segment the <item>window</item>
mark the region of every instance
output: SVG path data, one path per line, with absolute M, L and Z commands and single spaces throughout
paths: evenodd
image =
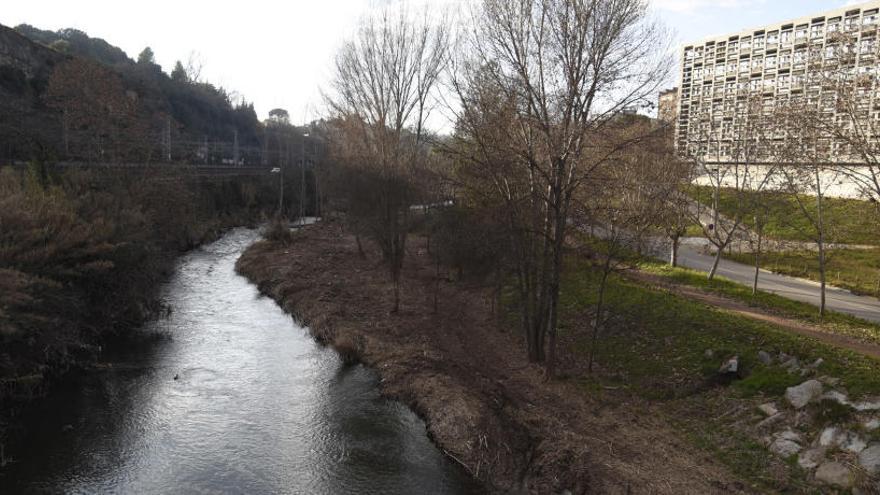
M 768 56 L 765 61 L 765 67 L 768 68 L 775 68 L 777 65 L 777 57 L 775 56 Z

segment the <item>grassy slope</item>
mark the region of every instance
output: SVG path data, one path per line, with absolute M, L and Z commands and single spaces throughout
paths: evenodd
M 830 284 L 853 291 L 858 294 L 880 296 L 880 249 L 862 250 L 838 249 L 829 251 L 827 255 L 827 280 Z M 763 255 L 762 267 L 777 273 L 819 281 L 819 273 L 817 253 L 812 251 L 787 251 L 781 252 L 767 253 Z M 754 264 L 753 255 L 746 253 L 738 254 L 734 253 L 728 256 L 732 260 L 747 264 Z
M 831 311 L 827 312 L 824 318 L 820 317 L 815 306 L 810 304 L 792 300 L 778 295 L 760 291 L 754 296 L 750 287 L 719 277 L 712 281 L 708 280 L 704 272 L 681 268 L 673 268 L 657 262 L 644 262 L 640 265 L 641 269 L 662 277 L 671 282 L 695 287 L 728 297 L 771 312 L 817 326 L 827 331 L 854 337 L 873 343 L 880 344 L 880 325 L 851 316 Z
M 755 405 L 772 400 L 780 404 L 785 389 L 806 379 L 789 374 L 778 366 L 763 366 L 757 359 L 757 351 L 784 352 L 798 356 L 805 363 L 821 358 L 825 360 L 818 373 L 842 378 L 842 385 L 852 397 L 880 393 L 880 362 L 875 360 L 779 329 L 771 325 L 717 310 L 703 304 L 614 275 L 608 289 L 609 327 L 597 345 L 598 372 L 580 379 L 586 393 L 603 394 L 610 388 L 641 397 L 660 407 L 692 442 L 714 454 L 757 489 L 764 491 L 791 490 L 808 491 L 803 474 L 794 464 L 772 457 L 743 423 L 756 424 Z M 561 305 L 563 334 L 569 336 L 576 355 L 585 358 L 590 348 L 588 325 L 597 296 L 598 275 L 587 262 L 571 260 L 563 285 Z M 675 281 L 700 286 L 739 299 L 751 296 L 744 287 L 722 280 L 709 284 L 703 275 L 685 270 L 662 271 L 657 264 L 653 270 Z M 723 360 L 736 354 L 749 376 L 727 388 L 705 386 Z M 811 319 L 814 310 L 766 293 L 756 298 L 756 304 Z M 861 324 L 844 316 L 832 315 L 826 324 L 845 327 L 854 333 Z M 880 335 L 880 326 L 862 330 L 873 336 Z
M 826 198 L 826 212 L 828 225 L 833 226 L 830 240 L 837 243 L 872 245 L 880 245 L 880 231 L 877 227 L 878 211 L 876 205 L 866 201 L 850 199 Z M 763 201 L 771 205 L 771 212 L 765 230 L 767 236 L 774 239 L 809 242 L 813 241 L 810 226 L 793 198 L 787 194 L 773 192 L 753 193 L 753 195 L 763 195 Z M 731 217 L 736 210 L 737 202 L 735 194 L 730 190 L 722 190 L 720 200 L 720 212 Z M 692 186 L 691 195 L 705 204 L 711 204 L 712 189 L 707 186 Z M 754 226 L 753 215 L 746 215 L 744 221 L 749 228 Z M 807 200 L 812 215 L 815 213 L 815 205 L 813 201 Z

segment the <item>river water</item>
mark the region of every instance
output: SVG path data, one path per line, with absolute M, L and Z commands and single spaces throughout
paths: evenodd
M 172 338 L 116 356 L 104 369 L 88 373 L 29 413 L 27 444 L 17 452 L 15 462 L 0 474 L 0 493 L 118 493 L 122 494 L 213 493 L 381 494 L 466 493 L 480 491 L 467 474 L 429 441 L 423 421 L 401 404 L 380 398 L 376 373 L 361 366 L 344 367 L 334 351 L 320 346 L 271 300 L 260 296 L 255 287 L 233 272 L 236 259 L 259 235 L 253 230 L 237 229 L 216 242 L 185 256 L 162 294 L 173 310 L 170 317 L 149 324 L 145 331 L 164 332 Z

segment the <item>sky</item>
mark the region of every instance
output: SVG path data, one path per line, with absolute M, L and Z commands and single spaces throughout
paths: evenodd
M 292 122 L 309 122 L 323 115 L 321 92 L 331 78 L 333 56 L 343 40 L 353 32 L 359 18 L 372 10 L 400 0 L 250 0 L 245 2 L 222 0 L 154 0 L 138 3 L 119 0 L 29 0 L 25 1 L 5 1 L 0 13 L 0 24 L 11 26 L 27 23 L 42 29 L 77 28 L 123 49 L 133 59 L 147 45 L 153 49 L 157 61 L 167 73 L 177 60 L 187 61 L 192 53 L 203 63 L 202 78 L 254 102 L 260 118 L 265 118 L 271 108 L 281 107 L 289 110 Z M 673 32 L 676 45 L 699 40 L 708 36 L 729 33 L 861 2 L 844 0 L 650 0 L 652 12 Z M 447 6 L 461 0 L 420 0 Z

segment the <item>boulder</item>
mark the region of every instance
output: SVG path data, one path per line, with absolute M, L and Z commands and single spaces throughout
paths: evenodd
M 859 465 L 866 470 L 869 474 L 874 475 L 880 473 L 880 444 L 874 444 L 861 451 L 858 456 Z
M 802 452 L 798 458 L 798 465 L 804 469 L 811 469 L 815 468 L 825 460 L 826 449 L 822 447 L 818 447 Z
M 758 359 L 760 362 L 766 366 L 768 366 L 772 364 L 773 360 L 772 356 L 768 353 L 762 350 L 758 352 Z
M 809 403 L 819 397 L 822 393 L 823 388 L 822 383 L 816 380 L 810 380 L 796 386 L 787 388 L 785 393 L 785 397 L 792 406 L 797 409 L 800 409 L 804 407 Z
M 704 357 L 708 359 L 714 357 L 714 351 L 710 349 L 707 349 L 704 353 Z
M 880 428 L 880 419 L 875 418 L 871 418 L 863 423 L 863 427 L 868 431 L 872 431 L 877 429 Z
M 771 417 L 779 413 L 779 412 L 774 403 L 767 403 L 759 406 L 758 405 L 758 409 L 767 417 Z
M 816 480 L 826 484 L 843 488 L 851 487 L 853 479 L 852 474 L 848 468 L 839 462 L 826 462 L 818 467 L 815 474 Z

